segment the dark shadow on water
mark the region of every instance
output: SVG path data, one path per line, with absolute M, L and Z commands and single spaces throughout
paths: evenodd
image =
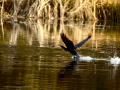
M 58 78 L 64 78 L 65 76 L 70 74 L 71 72 L 72 74 L 73 69 L 78 66 L 77 65 L 79 59 L 74 59 L 66 65 L 63 69 L 61 69 L 58 75 Z

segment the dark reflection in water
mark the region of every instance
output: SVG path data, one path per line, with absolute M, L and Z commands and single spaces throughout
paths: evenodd
M 0 83 L 0 90 L 8 89 L 11 90 L 15 89 L 35 90 L 33 89 L 40 90 L 54 90 L 52 89 L 59 90 L 120 90 L 120 76 L 119 78 L 120 72 L 120 39 L 119 35 L 120 33 L 119 29 L 119 25 L 113 25 L 112 23 L 104 22 L 96 22 L 90 21 L 92 22 L 76 21 L 77 22 L 69 21 L 64 21 L 52 20 L 54 21 L 46 20 L 34 20 L 30 19 L 25 21 L 20 19 L 19 23 L 13 23 L 9 21 L 6 21 L 1 24 L 0 33 L 0 78 L 1 76 Z M 69 52 L 67 52 L 60 48 L 59 45 L 64 45 L 60 37 L 60 32 L 64 32 L 75 44 L 81 41 L 87 37 L 88 33 L 92 33 L 91 39 L 87 42 L 80 48 L 76 49 L 81 56 L 81 58 L 76 62 Z
M 79 89 L 83 89 L 87 90 L 91 89 L 100 90 L 111 90 L 115 88 L 119 88 L 119 85 L 120 81 L 119 83 L 120 78 L 115 76 L 119 76 L 119 70 L 118 72 L 117 70 L 118 74 L 114 75 L 115 74 L 114 72 L 114 68 L 113 66 L 105 65 L 106 64 L 102 61 L 97 61 L 99 62 L 94 63 L 96 62 L 93 63 L 93 62 L 88 63 L 84 62 L 78 62 L 80 63 L 76 66 L 79 68 L 72 70 L 72 68 L 70 73 L 70 70 L 68 74 L 65 74 L 64 78 L 60 78 L 58 82 L 59 83 L 59 87 L 64 88 L 62 89 L 70 88 L 70 90 Z
M 63 78 L 65 75 L 69 74 L 69 71 L 72 71 L 75 66 L 78 66 L 76 65 L 78 61 L 76 60 L 74 60 L 72 61 L 62 69 L 60 71 L 58 75 L 59 78 Z M 78 60 L 79 60 L 79 59 L 78 58 Z

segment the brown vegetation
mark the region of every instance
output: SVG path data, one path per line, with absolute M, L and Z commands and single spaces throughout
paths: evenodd
M 60 18 L 71 19 L 88 20 L 113 20 L 117 22 L 118 22 L 119 18 L 120 20 L 119 14 L 120 8 L 120 4 L 118 3 L 109 3 L 104 0 L 105 1 L 101 0 L 2 0 L 4 1 L 0 2 L 1 8 L 1 13 L 3 13 L 7 12 L 7 14 L 18 16 L 31 17 L 50 18 L 48 19 Z M 1 7 L 3 6 L 4 8 Z

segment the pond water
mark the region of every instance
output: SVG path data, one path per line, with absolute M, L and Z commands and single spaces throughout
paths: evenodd
M 0 90 L 16 90 L 20 89 L 24 90 L 120 90 L 120 36 L 119 24 L 115 24 L 109 21 L 107 22 L 99 21 L 91 21 L 87 22 L 83 21 L 53 20 L 29 19 L 19 19 L 19 22 L 14 23 L 12 20 L 1 22 L 0 33 L 0 86 Z M 88 35 L 88 33 L 92 33 L 92 37 L 83 45 L 79 49 L 78 47 L 77 51 L 81 57 L 77 63 L 69 52 L 63 50 L 59 45 L 64 45 L 60 37 L 60 32 L 64 32 L 68 38 L 76 44 L 81 41 L 85 39 Z

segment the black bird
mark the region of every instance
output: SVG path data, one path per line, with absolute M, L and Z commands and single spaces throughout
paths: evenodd
M 64 33 L 61 33 L 61 38 L 62 38 L 62 40 L 65 43 L 66 47 L 63 46 L 61 46 L 64 50 L 69 51 L 72 55 L 77 56 L 78 58 L 80 58 L 79 54 L 77 53 L 76 48 L 77 48 L 83 45 L 87 40 L 91 38 L 91 34 L 88 34 L 88 37 L 85 39 L 83 41 L 79 42 L 78 44 L 74 45 L 72 41 L 68 39 Z M 67 48 L 66 48 L 67 47 Z

